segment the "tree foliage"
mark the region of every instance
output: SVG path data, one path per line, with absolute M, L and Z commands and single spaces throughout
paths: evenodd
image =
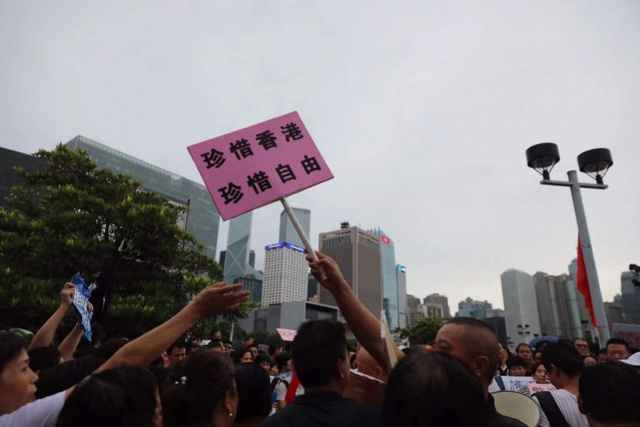
M 409 339 L 411 345 L 415 345 L 428 344 L 434 341 L 438 331 L 442 325 L 442 320 L 438 319 L 427 318 L 419 321 L 417 324 L 410 328 L 402 330 L 401 337 Z
M 81 272 L 87 280 L 98 283 L 98 288 L 94 293 L 99 319 L 113 302 L 113 315 L 129 322 L 158 323 L 186 302 L 187 298 L 210 282 L 221 278 L 221 268 L 204 254 L 203 248 L 177 224 L 182 210 L 156 194 L 144 190 L 140 183 L 127 176 L 98 168 L 86 153 L 60 145 L 50 151 L 41 150 L 35 156 L 43 161 L 43 166 L 31 172 L 19 171 L 25 180 L 11 189 L 6 208 L 0 208 L 0 280 L 3 294 L 11 296 L 14 306 L 36 304 L 39 295 L 34 286 L 54 298 L 47 286 L 58 288 L 76 272 Z

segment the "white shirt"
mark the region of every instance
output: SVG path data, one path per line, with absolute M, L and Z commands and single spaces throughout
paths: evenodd
M 562 389 L 550 391 L 550 392 L 560 411 L 567 422 L 571 427 L 589 427 L 587 419 L 580 411 L 576 396 L 565 390 Z M 550 423 L 541 408 L 540 413 L 541 417 L 538 426 L 541 427 L 550 427 Z M 533 398 L 537 401 L 536 397 Z
M 65 395 L 66 391 L 63 391 L 45 398 L 36 400 L 28 404 L 9 414 L 0 416 L 0 427 L 55 427 L 59 415 L 65 403 Z

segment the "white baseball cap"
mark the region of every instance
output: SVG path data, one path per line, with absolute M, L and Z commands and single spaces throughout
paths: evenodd
M 633 366 L 640 367 L 640 352 L 636 352 L 628 358 L 620 361 L 622 362 Z

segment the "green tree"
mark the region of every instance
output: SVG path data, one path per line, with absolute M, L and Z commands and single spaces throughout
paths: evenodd
M 434 341 L 438 331 L 442 325 L 442 320 L 429 318 L 420 321 L 411 328 L 402 330 L 401 335 L 404 338 L 409 338 L 410 344 L 415 345 L 427 344 Z
M 155 194 L 144 190 L 138 182 L 127 176 L 98 168 L 86 153 L 60 145 L 50 151 L 41 150 L 35 156 L 43 161 L 43 167 L 31 172 L 18 171 L 24 178 L 24 182 L 12 188 L 5 208 L 0 208 L 0 280 L 4 293 L 19 299 L 21 295 L 29 300 L 34 294 L 23 294 L 21 287 L 27 278 L 44 281 L 58 287 L 78 271 L 99 286 L 94 294 L 96 301 L 106 301 L 104 307 L 97 306 L 98 317 L 113 303 L 119 307 L 116 312 L 134 321 L 145 312 L 154 312 L 161 322 L 170 311 L 183 304 L 188 297 L 210 282 L 221 278 L 221 271 L 215 262 L 205 255 L 203 249 L 192 236 L 180 228 L 177 223 L 182 210 Z

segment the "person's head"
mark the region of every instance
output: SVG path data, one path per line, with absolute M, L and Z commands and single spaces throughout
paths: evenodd
M 252 352 L 248 349 L 247 349 L 242 352 L 242 355 L 240 359 L 240 363 L 243 364 L 252 364 L 254 361 L 254 357 Z
M 275 358 L 275 366 L 279 373 L 287 372 L 292 370 L 292 365 L 291 354 L 288 352 L 283 352 L 278 354 Z
M 254 337 L 252 336 L 248 336 L 244 339 L 243 344 L 243 348 L 248 349 L 253 346 L 256 346 L 256 342 Z
M 386 380 L 387 376 L 384 369 L 380 366 L 374 358 L 369 354 L 365 348 L 361 346 L 358 350 L 356 354 L 356 364 L 358 371 L 362 373 L 378 379 L 384 381 Z
M 532 370 L 532 376 L 535 382 L 539 384 L 546 384 L 548 381 L 547 375 L 547 371 L 543 363 L 542 362 L 538 362 L 533 365 Z
M 516 348 L 516 355 L 523 359 L 526 363 L 530 363 L 533 359 L 533 355 L 532 351 L 530 347 L 527 343 L 520 343 Z
M 253 358 L 255 359 L 257 356 L 259 352 L 258 351 L 258 347 L 254 345 L 253 345 L 248 348 L 248 349 L 252 355 Z
M 510 375 L 513 376 L 527 376 L 528 371 L 526 362 L 519 356 L 515 356 L 510 359 L 509 363 Z
M 598 363 L 597 359 L 592 356 L 588 356 L 583 359 L 584 367 L 591 367 L 597 365 Z
M 37 374 L 32 371 L 29 365 L 29 360 L 24 340 L 12 332 L 0 332 L 0 415 L 12 412 L 35 399 L 36 388 L 35 383 L 38 378 Z
M 574 341 L 574 345 L 580 356 L 585 357 L 589 356 L 590 355 L 590 351 L 588 342 L 584 339 L 583 338 L 579 338 Z
M 213 342 L 214 341 L 216 340 L 218 341 L 222 341 L 222 335 L 221 331 L 216 331 L 212 334 L 211 338 Z
M 569 344 L 560 342 L 549 344 L 545 349 L 543 356 L 543 362 L 551 382 L 556 388 L 560 389 L 564 388 L 572 382 L 579 379 L 584 366 L 583 361 L 574 346 Z
M 168 387 L 162 398 L 165 427 L 189 426 L 188 427 L 215 425 L 223 427 L 232 425 L 237 414 L 238 396 L 234 378 L 233 365 L 229 357 L 224 354 L 210 350 L 195 352 L 186 359 L 184 367 L 184 380 Z
M 283 352 L 284 352 L 284 346 L 281 342 L 277 342 L 269 345 L 269 350 L 268 348 L 269 355 L 273 358 L 274 358 L 279 354 Z
M 510 353 L 507 347 L 501 343 L 498 343 L 498 357 L 500 365 L 506 365 L 510 357 Z
M 534 363 L 542 363 L 542 351 L 536 351 L 534 355 L 534 360 L 533 358 Z
M 46 347 L 40 347 L 28 351 L 30 367 L 34 372 L 38 373 L 43 370 L 57 366 L 62 360 L 59 350 L 53 346 L 48 346 Z
M 383 408 L 383 419 L 385 427 L 432 427 L 442 426 L 453 427 L 466 427 L 486 425 L 491 411 L 485 397 L 486 387 L 479 381 L 479 377 L 451 355 L 437 352 L 413 352 L 398 362 L 390 374 L 386 390 Z
M 168 358 L 169 360 L 169 364 L 172 365 L 186 358 L 187 356 L 187 348 L 186 344 L 183 340 L 179 340 L 174 343 L 167 351 Z
M 272 360 L 271 359 L 268 355 L 264 354 L 260 354 L 256 357 L 255 361 L 256 365 L 260 366 L 267 374 L 269 374 L 271 369 L 272 364 Z
M 609 362 L 608 361 L 607 350 L 605 347 L 604 349 L 600 349 L 597 356 L 598 364 L 605 363 Z
M 89 424 L 95 427 L 108 427 L 117 426 L 130 427 L 139 426 L 146 427 L 162 425 L 162 414 L 155 377 L 148 370 L 139 367 L 124 366 L 91 375 L 76 386 L 74 390 L 67 399 L 58 419 L 57 427 L 80 427 Z
M 271 388 L 268 374 L 259 366 L 255 364 L 247 364 L 236 367 L 235 376 L 239 399 L 237 411 L 236 423 L 242 424 L 246 422 L 259 423 L 267 417 L 271 410 Z
M 439 329 L 432 350 L 447 353 L 457 358 L 479 377 L 486 389 L 492 381 L 498 364 L 498 341 L 494 332 L 485 322 L 471 318 L 460 317 L 449 320 Z
M 607 343 L 606 349 L 607 351 L 607 357 L 608 361 L 612 362 L 621 360 L 626 359 L 630 356 L 629 347 L 628 343 L 624 340 L 619 338 L 611 338 Z
M 579 391 L 579 403 L 581 411 L 586 415 L 591 427 L 603 427 L 607 426 L 624 427 L 636 427 L 640 425 L 640 375 L 631 366 L 620 363 L 606 363 L 585 369 L 580 380 Z
M 344 325 L 334 320 L 313 320 L 305 322 L 301 325 L 292 344 L 292 361 L 299 380 L 305 389 L 309 389 L 326 386 L 331 386 L 338 390 L 342 390 L 347 386 L 350 368 L 347 352 L 347 344 Z

